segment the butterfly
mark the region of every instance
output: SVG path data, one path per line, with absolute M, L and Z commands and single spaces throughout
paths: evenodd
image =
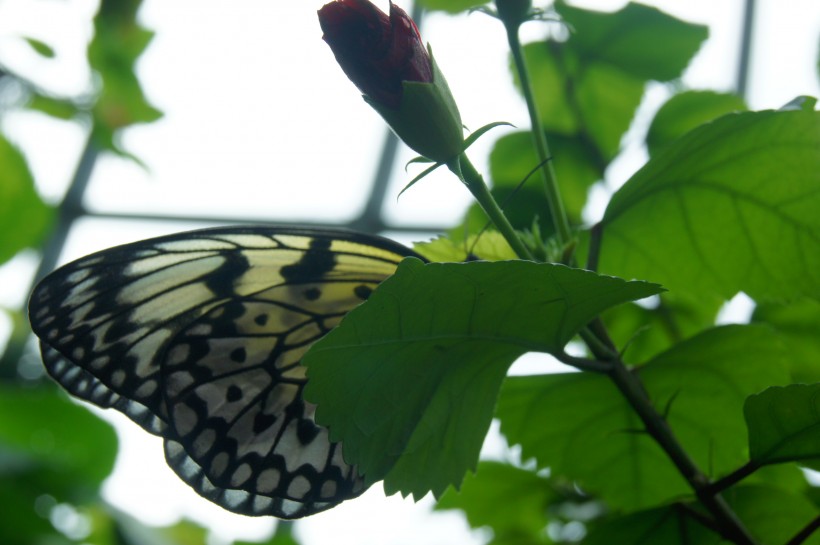
M 345 463 L 341 444 L 329 442 L 328 431 L 314 422 L 314 406 L 302 398 L 306 370 L 299 362 L 310 346 L 336 325 L 346 313 L 366 299 L 373 289 L 393 272 L 405 256 L 423 257 L 388 239 L 346 231 L 272 227 L 227 227 L 193 231 L 141 241 L 97 252 L 55 270 L 35 287 L 28 306 L 32 329 L 39 338 L 46 371 L 70 394 L 104 408 L 117 409 L 148 431 L 162 437 L 168 465 L 201 495 L 228 510 L 247 515 L 269 515 L 291 519 L 317 513 L 363 493 L 366 487 L 355 466 Z

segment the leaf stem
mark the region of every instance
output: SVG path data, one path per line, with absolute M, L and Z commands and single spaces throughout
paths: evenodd
M 525 260 L 536 261 L 533 255 L 518 236 L 487 187 L 482 177 L 469 160 L 466 154 L 462 154 L 458 159 L 448 164 L 449 169 L 460 178 L 496 227 L 511 247 L 518 257 Z
M 618 358 L 618 353 L 598 336 L 596 332 L 592 330 L 593 323 L 590 323 L 579 332 L 579 334 L 584 341 L 591 352 L 599 361 L 606 362 L 609 366 L 609 362 Z
M 786 545 L 799 545 L 805 542 L 816 530 L 820 529 L 820 515 L 818 515 L 796 534 L 793 538 L 788 541 Z
M 753 473 L 761 466 L 751 460 L 741 467 L 731 473 L 712 483 L 704 489 L 705 492 L 712 493 L 719 493 L 735 484 Z
M 531 129 L 538 158 L 542 164 L 541 171 L 542 179 L 558 241 L 563 247 L 571 241 L 571 233 L 568 218 L 561 198 L 553 165 L 549 160 L 551 156 L 538 109 L 534 98 L 534 94 L 518 32 L 521 22 L 514 22 L 509 24 L 505 22 L 505 27 L 510 48 L 514 61 L 530 118 Z
M 756 542 L 740 520 L 721 496 L 711 489 L 708 477 L 701 471 L 683 448 L 662 416 L 655 410 L 641 382 L 620 360 L 612 362 L 609 375 L 641 420 L 652 438 L 658 443 L 694 491 L 698 499 L 714 518 L 722 536 L 738 545 L 756 545 Z
M 606 362 L 595 359 L 582 358 L 570 355 L 564 352 L 556 355 L 556 358 L 563 363 L 584 371 L 599 373 L 607 373 L 610 369 L 610 364 Z
M 590 230 L 590 240 L 586 268 L 597 273 L 601 242 L 603 234 L 603 224 L 599 221 Z

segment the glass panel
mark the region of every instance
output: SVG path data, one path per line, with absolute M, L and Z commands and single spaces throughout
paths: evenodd
M 205 3 L 191 0 L 171 2 L 147 1 L 141 14 L 145 25 L 157 33 L 139 64 L 139 75 L 149 98 L 167 114 L 161 121 L 127 130 L 123 136 L 123 145 L 146 163 L 147 170 L 117 157 L 102 155 L 94 172 L 87 200 L 92 209 L 107 212 L 134 212 L 289 220 L 346 221 L 360 212 L 380 149 L 385 129 L 379 118 L 367 107 L 336 65 L 329 48 L 322 42 L 315 9 L 307 9 L 304 2 L 288 3 L 253 0 L 239 4 L 225 0 Z

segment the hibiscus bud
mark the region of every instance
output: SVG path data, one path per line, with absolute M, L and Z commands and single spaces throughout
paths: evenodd
M 318 11 L 324 40 L 328 43 L 342 69 L 363 94 L 366 101 L 380 114 L 403 141 L 420 154 L 437 161 L 447 161 L 461 154 L 463 143 L 463 133 L 460 115 L 444 78 L 440 73 L 429 49 L 424 47 L 417 26 L 403 10 L 391 3 L 389 16 L 367 0 L 335 0 Z

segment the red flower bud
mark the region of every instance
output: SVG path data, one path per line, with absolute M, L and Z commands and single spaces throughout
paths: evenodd
M 401 103 L 404 81 L 430 83 L 434 80 L 432 63 L 427 50 L 422 43 L 418 28 L 405 11 L 391 3 L 389 17 L 368 0 L 335 0 L 321 8 L 318 13 L 324 39 L 331 48 L 338 62 L 347 76 L 368 99 L 397 110 Z
M 429 48 L 423 47 L 417 26 L 405 12 L 391 3 L 389 17 L 367 0 L 335 0 L 322 8 L 318 13 L 325 40 L 329 45 L 342 69 L 363 94 L 364 100 L 381 115 L 399 137 L 412 149 L 424 156 L 437 162 L 449 162 L 464 151 L 463 129 L 459 112 L 448 86 L 435 61 Z

